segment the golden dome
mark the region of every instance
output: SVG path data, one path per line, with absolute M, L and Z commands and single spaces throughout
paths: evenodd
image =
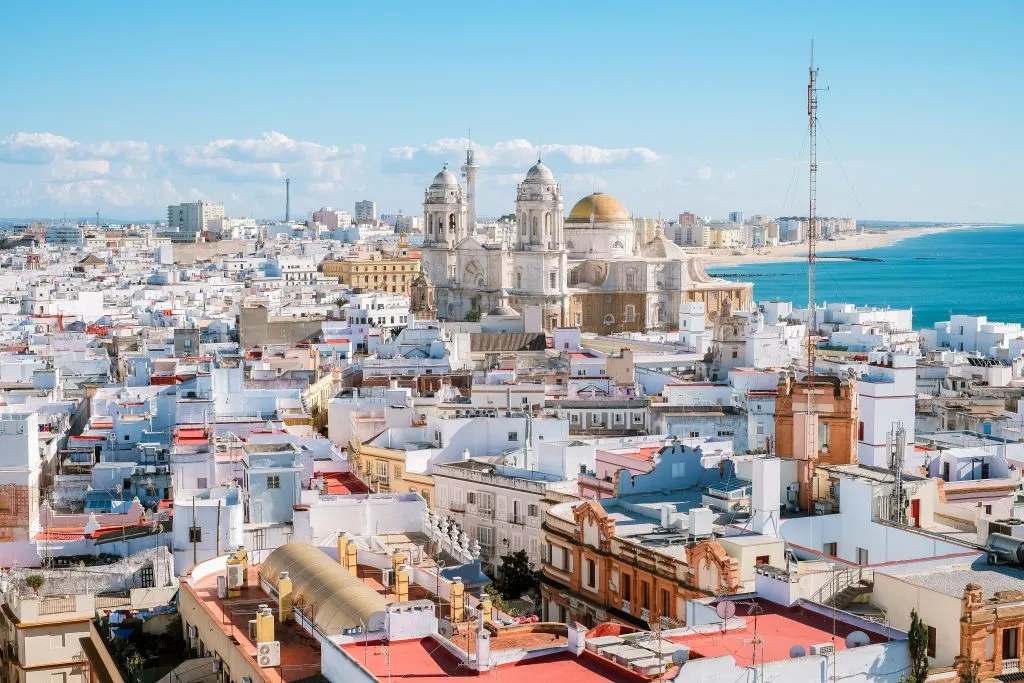
M 630 215 L 623 205 L 612 196 L 598 191 L 581 199 L 575 204 L 566 220 L 568 222 L 582 222 L 589 223 L 592 219 L 595 223 L 604 222 L 616 222 L 630 220 Z

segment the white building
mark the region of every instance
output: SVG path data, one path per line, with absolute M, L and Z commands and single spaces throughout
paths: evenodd
M 195 235 L 210 231 L 212 232 L 212 224 L 216 219 L 219 230 L 220 220 L 224 218 L 224 207 L 222 203 L 201 201 L 168 206 L 168 227 L 180 233 Z
M 172 529 L 172 548 L 176 575 L 184 575 L 197 564 L 232 551 L 244 543 L 244 507 L 241 490 L 237 487 L 222 486 L 208 489 L 186 489 L 175 492 L 174 507 L 174 521 Z
M 468 460 L 436 466 L 434 472 L 436 508 L 440 514 L 453 517 L 480 546 L 481 559 L 487 564 L 499 565 L 501 556 L 522 550 L 527 552 L 532 563 L 538 568 L 541 564 L 543 500 L 551 488 L 575 489 L 575 484 L 553 474 Z
M 1005 350 L 1014 346 L 1020 350 L 1024 344 L 1024 333 L 1019 323 L 1011 323 L 989 322 L 986 316 L 953 315 L 949 321 L 936 322 L 932 330 L 926 329 L 921 330 L 922 342 L 924 351 L 943 349 L 973 353 L 995 358 L 1000 355 L 1000 350 Z
M 303 256 L 282 255 L 270 260 L 268 264 L 268 271 L 281 277 L 287 281 L 309 282 L 317 279 L 317 262 L 314 258 Z

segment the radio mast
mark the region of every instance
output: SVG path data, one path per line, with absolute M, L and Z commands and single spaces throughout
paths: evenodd
M 816 179 L 817 171 L 816 148 L 817 108 L 817 70 L 814 65 L 814 50 L 812 39 L 809 73 L 808 97 L 809 141 L 809 194 L 807 271 L 808 305 L 807 353 L 808 414 L 815 413 L 813 384 L 814 378 L 816 349 L 814 340 L 817 324 L 816 302 L 815 295 L 817 223 L 816 194 Z

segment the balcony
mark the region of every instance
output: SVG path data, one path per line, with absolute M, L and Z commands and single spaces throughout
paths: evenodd
M 478 516 L 493 519 L 495 516 L 495 508 L 482 508 L 478 508 Z
M 641 613 L 640 615 L 642 620 L 649 623 L 650 617 L 649 608 L 641 608 Z
M 626 612 L 627 613 L 631 613 L 631 604 L 629 600 L 623 600 L 621 604 L 622 606 L 621 607 L 622 611 Z
M 1020 658 L 1014 658 L 1012 659 L 1002 659 L 1002 667 L 1001 674 L 1006 675 L 1004 674 L 1019 673 L 1020 671 Z
M 466 503 L 462 502 L 451 502 L 447 507 L 453 512 L 458 512 L 462 513 L 466 512 L 467 507 Z
M 509 523 L 518 525 L 522 526 L 525 525 L 525 517 L 520 514 L 510 513 L 507 518 Z

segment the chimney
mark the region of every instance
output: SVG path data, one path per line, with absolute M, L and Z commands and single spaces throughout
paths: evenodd
M 346 532 L 339 532 L 336 540 L 337 550 L 337 555 L 338 563 L 347 567 L 346 560 L 346 550 L 348 542 Z
M 274 641 L 274 617 L 272 609 L 267 604 L 260 604 L 257 610 L 256 621 L 256 639 L 257 643 L 266 643 Z
M 279 600 L 279 621 L 283 623 L 290 620 L 293 616 L 292 612 L 293 606 L 293 584 L 291 579 L 289 573 L 285 571 L 280 573 L 277 589 Z
M 408 566 L 402 564 L 394 573 L 396 602 L 409 602 L 409 592 L 410 574 Z
M 464 620 L 465 594 L 465 586 L 460 578 L 456 577 L 450 587 L 451 601 L 450 607 L 451 611 L 450 615 L 452 623 L 459 623 Z
M 781 471 L 781 461 L 777 458 L 755 458 L 753 462 L 752 519 L 751 528 L 756 533 L 774 537 L 778 535 L 780 505 Z

